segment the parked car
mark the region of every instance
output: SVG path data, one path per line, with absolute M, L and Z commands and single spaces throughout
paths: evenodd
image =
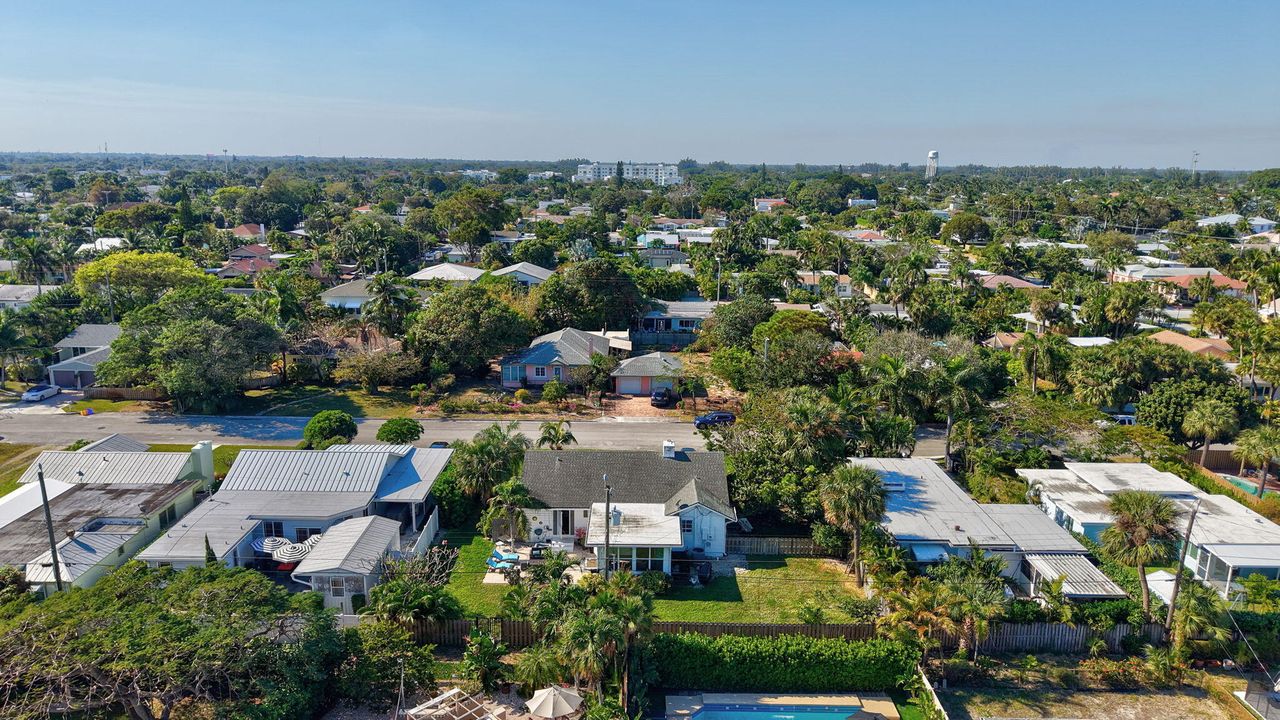
M 62 389 L 58 386 L 41 384 L 30 388 L 22 394 L 21 399 L 24 402 L 38 402 L 55 396 L 61 393 Z
M 434 449 L 450 448 L 449 443 L 444 441 L 435 441 L 430 444 L 428 448 Z
M 1115 424 L 1123 426 L 1132 426 L 1136 424 L 1136 419 L 1135 415 L 1129 414 L 1113 414 L 1109 416 Z
M 700 430 L 709 427 L 726 424 L 732 424 L 736 421 L 736 417 L 733 413 L 725 411 L 715 411 L 695 418 L 694 423 L 695 428 Z
M 651 392 L 651 406 L 656 407 L 665 407 L 670 404 L 673 399 L 672 392 L 666 388 L 660 388 Z

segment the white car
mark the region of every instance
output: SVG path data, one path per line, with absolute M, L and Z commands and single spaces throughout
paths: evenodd
M 61 393 L 61 387 L 54 385 L 42 385 L 34 386 L 25 391 L 21 397 L 23 402 L 38 402 L 55 396 Z

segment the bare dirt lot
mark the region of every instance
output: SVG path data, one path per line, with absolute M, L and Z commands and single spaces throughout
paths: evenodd
M 1070 690 L 955 689 L 940 692 L 939 696 L 952 720 L 977 720 L 981 718 L 1046 718 L 1090 720 L 1246 720 L 1252 716 L 1233 699 L 1224 698 L 1221 702 L 1200 688 L 1187 687 L 1176 691 L 1105 692 Z

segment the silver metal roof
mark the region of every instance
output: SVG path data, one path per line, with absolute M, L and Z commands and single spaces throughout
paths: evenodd
M 45 477 L 71 483 L 113 484 L 167 484 L 198 477 L 190 452 L 112 452 L 46 451 L 41 453 L 20 478 L 21 484 L 37 481 L 37 467 L 43 466 Z
M 118 566 L 128 559 L 116 553 L 144 528 L 144 524 L 113 523 L 95 531 L 75 533 L 74 538 L 66 538 L 58 544 L 59 571 L 63 582 L 71 582 L 98 565 Z M 55 583 L 50 551 L 46 551 L 26 565 L 25 573 L 27 581 L 33 583 Z
M 399 549 L 399 522 L 379 516 L 367 516 L 344 521 L 328 529 L 317 543 L 293 571 L 293 576 L 307 576 L 338 571 L 354 574 L 365 575 L 375 572 L 387 551 Z
M 122 434 L 115 433 L 102 438 L 79 449 L 78 452 L 86 453 L 95 451 L 102 452 L 145 452 L 149 450 L 149 445 Z
M 375 500 L 383 502 L 421 502 L 425 500 L 454 451 L 446 448 L 415 448 L 411 447 L 408 456 L 398 461 L 380 484 L 376 493 Z
M 1063 593 L 1069 597 L 1087 598 L 1119 598 L 1126 597 L 1126 593 L 1088 560 L 1085 554 L 1038 554 L 1032 553 L 1025 555 L 1025 559 L 1043 577 L 1054 580 L 1063 577 Z
M 223 490 L 240 491 L 280 491 L 353 492 L 366 493 L 371 497 L 394 461 L 395 455 L 389 452 L 334 452 L 307 450 L 242 450 L 234 461 L 222 486 Z
M 921 458 L 849 458 L 851 464 L 870 468 L 877 471 L 888 485 L 894 488 L 888 493 L 884 527 L 900 541 L 939 542 L 956 547 L 966 547 L 971 540 L 984 547 L 1009 547 L 1014 543 L 993 519 L 933 461 Z

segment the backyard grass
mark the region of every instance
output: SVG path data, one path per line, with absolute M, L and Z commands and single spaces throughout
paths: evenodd
M 952 720 L 975 720 L 986 717 L 1019 717 L 1105 718 L 1117 720 L 1138 720 L 1150 718 L 1165 720 L 1205 720 L 1223 718 L 1250 718 L 1249 712 L 1232 698 L 1217 699 L 1203 689 L 1189 686 L 1178 689 L 1105 692 L 1056 689 L 955 688 L 939 692 L 939 697 Z
M 751 556 L 748 562 L 748 570 L 732 576 L 716 577 L 708 586 L 675 588 L 655 601 L 655 615 L 658 620 L 696 622 L 791 623 L 799 621 L 798 610 L 807 603 L 823 608 L 827 622 L 848 622 L 849 618 L 837 607 L 841 598 L 858 594 L 852 578 L 835 564 L 822 559 L 810 558 Z
M 448 586 L 449 591 L 460 601 L 467 616 L 479 615 L 487 617 L 497 616 L 502 599 L 509 590 L 509 585 L 484 585 L 483 580 L 486 569 L 485 563 L 493 549 L 493 543 L 478 533 L 448 532 L 444 539 L 448 544 L 459 549 L 459 556 Z
M 126 400 L 94 399 L 90 400 L 81 400 L 70 403 L 62 408 L 65 413 L 78 413 L 86 409 L 91 409 L 96 413 L 125 412 L 144 412 L 152 409 L 153 403 L 144 401 Z
M 45 449 L 41 446 L 32 444 L 0 443 L 0 496 L 7 494 L 17 488 L 19 479 L 39 450 Z
M 215 477 L 224 477 L 241 450 L 250 449 L 293 449 L 292 445 L 218 445 L 213 450 Z M 149 447 L 150 452 L 186 452 L 191 450 L 192 445 L 184 444 L 154 444 Z

